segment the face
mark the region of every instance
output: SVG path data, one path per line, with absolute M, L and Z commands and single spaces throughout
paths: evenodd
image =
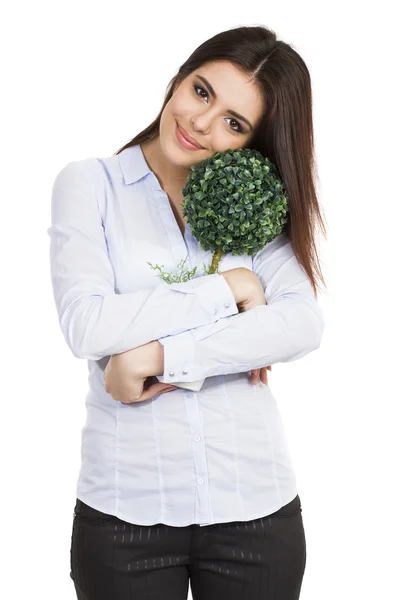
M 253 136 L 263 116 L 264 103 L 256 84 L 240 72 L 237 67 L 226 61 L 220 61 L 204 65 L 193 72 L 177 87 L 161 116 L 159 142 L 164 156 L 177 167 L 188 167 L 214 154 L 218 151 L 222 152 L 229 149 L 244 148 Z M 202 147 L 194 150 L 185 148 L 177 138 L 177 123 Z

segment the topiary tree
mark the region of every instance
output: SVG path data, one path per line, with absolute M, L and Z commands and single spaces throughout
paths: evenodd
M 238 255 L 246 254 L 252 256 L 281 233 L 287 220 L 288 202 L 283 183 L 279 177 L 275 165 L 255 149 L 230 149 L 224 152 L 219 152 L 193 166 L 182 191 L 184 198 L 182 203 L 183 213 L 190 225 L 191 231 L 203 250 L 212 250 L 213 256 L 209 274 L 216 273 L 222 254 L 229 252 Z
M 217 272 L 219 263 L 224 253 L 231 252 L 235 255 L 246 254 L 252 256 L 281 233 L 286 222 L 289 204 L 283 183 L 277 173 L 276 167 L 270 160 L 255 149 L 230 149 L 223 152 L 217 152 L 213 156 L 193 165 L 182 191 L 183 195 L 182 208 L 193 235 L 204 251 L 210 250 L 213 254 L 211 265 L 208 270 L 203 266 L 208 275 Z M 186 281 L 196 275 L 197 266 L 190 271 L 182 270 L 186 259 L 179 263 L 180 274 L 176 275 L 162 271 L 161 266 L 148 263 L 153 269 L 158 269 L 160 277 L 168 283 L 175 281 Z

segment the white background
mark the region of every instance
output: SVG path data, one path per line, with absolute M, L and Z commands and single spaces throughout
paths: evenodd
M 85 1 L 19 2 L 2 11 L 0 37 L 2 70 L 1 116 L 2 212 L 2 352 L 3 356 L 1 440 L 2 488 L 1 500 L 3 557 L 1 563 L 0 595 L 7 600 L 33 598 L 55 600 L 76 598 L 69 572 L 70 542 L 76 483 L 80 464 L 80 435 L 86 416 L 87 362 L 74 358 L 61 335 L 51 290 L 49 256 L 50 193 L 55 176 L 67 162 L 91 156 L 108 157 L 148 125 L 157 116 L 169 81 L 196 46 L 217 33 L 238 25 L 265 25 L 276 31 L 278 38 L 293 45 L 309 67 L 313 86 L 315 142 L 320 183 L 319 196 L 328 224 L 328 239 L 319 238 L 321 262 L 329 291 L 319 299 L 327 321 L 321 348 L 296 362 L 275 365 L 267 376 L 282 413 L 297 475 L 307 542 L 307 562 L 301 594 L 302 600 L 395 599 L 399 591 L 399 401 L 399 217 L 399 78 L 398 21 L 394 17 L 395 2 L 242 2 L 218 3 L 214 1 L 153 3 Z

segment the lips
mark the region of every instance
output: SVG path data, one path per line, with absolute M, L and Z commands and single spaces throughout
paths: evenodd
M 189 135 L 185 129 L 183 129 L 177 122 L 177 126 L 180 132 L 189 142 L 195 146 L 200 149 L 203 149 L 203 147 L 193 138 Z

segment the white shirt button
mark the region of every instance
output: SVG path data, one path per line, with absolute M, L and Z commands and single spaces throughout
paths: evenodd
M 199 480 L 198 478 L 198 483 L 201 484 L 205 483 L 204 482 L 204 481 L 201 477 Z
M 196 441 L 200 441 L 200 436 L 196 435 L 195 437 L 194 435 L 194 440 Z
M 184 374 L 187 374 L 188 373 L 187 369 L 185 369 L 181 372 Z
M 172 371 L 170 371 L 169 374 L 170 377 L 173 377 L 174 376 L 174 372 Z
M 224 304 L 225 308 L 229 308 L 230 304 L 229 302 L 228 302 Z

